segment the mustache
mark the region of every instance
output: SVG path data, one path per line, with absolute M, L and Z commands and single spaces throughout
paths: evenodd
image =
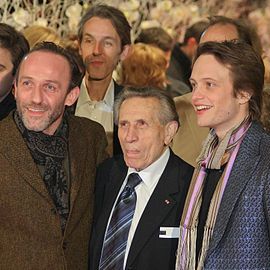
M 88 65 L 92 62 L 97 61 L 105 62 L 105 59 L 103 57 L 97 56 L 87 56 L 84 61 L 85 66 L 86 65 Z
M 48 105 L 43 103 L 43 104 L 30 103 L 28 104 L 24 104 L 24 107 L 36 110 L 45 110 L 49 109 L 49 106 Z

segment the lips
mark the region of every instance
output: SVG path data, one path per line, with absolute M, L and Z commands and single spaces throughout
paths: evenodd
M 210 109 L 214 106 L 206 105 L 194 105 L 195 110 L 198 112 L 205 111 Z

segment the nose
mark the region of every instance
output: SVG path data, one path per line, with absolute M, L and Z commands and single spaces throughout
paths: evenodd
M 131 143 L 138 140 L 138 136 L 136 128 L 133 126 L 129 126 L 127 129 L 125 138 L 126 142 Z
M 31 98 L 33 103 L 38 104 L 42 103 L 42 90 L 40 86 L 35 86 L 32 91 L 32 93 Z
M 93 48 L 93 55 L 98 55 L 102 54 L 102 47 L 100 42 L 95 42 Z
M 191 100 L 192 98 L 192 103 L 195 103 L 193 102 L 199 100 L 203 98 L 203 92 L 200 86 L 196 86 L 196 88 L 192 90 L 192 96 Z

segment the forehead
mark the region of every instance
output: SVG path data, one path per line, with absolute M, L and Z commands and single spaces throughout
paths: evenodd
M 65 80 L 70 76 L 70 67 L 67 59 L 62 56 L 52 52 L 42 51 L 36 51 L 27 55 L 23 60 L 20 67 L 19 76 L 25 73 L 37 76 L 37 77 L 42 75 L 45 76 L 49 76 L 52 78 L 57 78 Z
M 231 40 L 240 38 L 239 37 L 238 32 L 235 26 L 231 24 L 215 24 L 217 25 L 210 26 L 203 34 L 200 40 L 200 44 L 201 43 L 209 41 L 214 41 L 221 42 L 227 40 Z
M 121 104 L 119 114 L 119 118 L 122 119 L 131 119 L 135 120 L 138 119 L 157 118 L 158 116 L 159 107 L 160 107 L 158 99 L 151 97 L 144 98 L 142 97 L 132 97 L 127 99 Z
M 84 24 L 83 31 L 83 35 L 88 34 L 95 36 L 111 36 L 116 38 L 116 37 L 120 39 L 120 38 L 115 28 L 110 19 L 98 17 L 92 17 Z
M 212 79 L 225 81 L 226 80 L 231 80 L 230 70 L 228 66 L 228 65 L 223 64 L 216 59 L 215 56 L 209 54 L 205 54 L 200 56 L 199 57 L 194 64 L 192 72 L 191 79 L 197 80 L 210 78 Z

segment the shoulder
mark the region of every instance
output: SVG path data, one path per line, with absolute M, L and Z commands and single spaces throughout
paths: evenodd
M 69 117 L 69 122 L 70 128 L 80 128 L 82 132 L 92 130 L 91 133 L 93 133 L 93 129 L 96 133 L 96 131 L 100 131 L 104 130 L 104 129 L 100 123 L 99 125 L 99 123 L 84 117 L 80 117 L 73 115 L 70 114 Z
M 15 111 L 12 111 L 9 115 L 0 121 L 1 138 L 3 138 L 4 135 L 9 135 L 13 130 L 17 130 L 15 123 L 13 119 L 13 112 Z
M 183 159 L 178 156 L 170 149 L 170 157 L 168 163 L 168 165 L 174 166 L 174 167 L 179 169 L 180 171 L 184 171 L 193 173 L 194 167 L 189 164 L 183 160 Z
M 125 170 L 127 168 L 124 160 L 123 155 L 116 155 L 118 156 L 114 156 L 103 161 L 98 167 L 98 171 L 101 172 L 108 172 L 112 170 L 116 167 L 116 168 L 120 168 L 121 170 Z

